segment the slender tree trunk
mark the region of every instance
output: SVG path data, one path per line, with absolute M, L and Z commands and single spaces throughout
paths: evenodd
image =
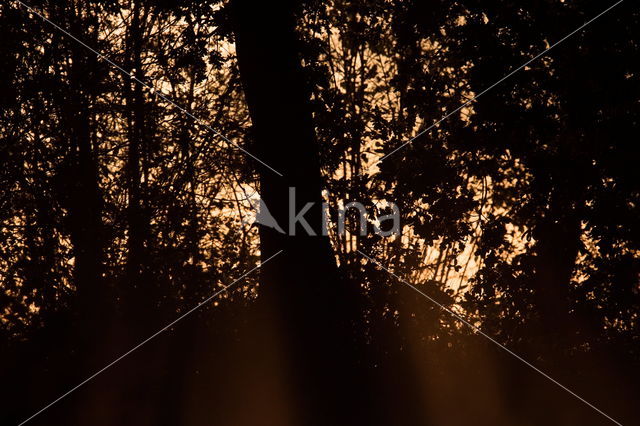
M 149 288 L 152 282 L 144 279 L 144 270 L 146 265 L 145 252 L 145 242 L 148 237 L 148 220 L 146 216 L 144 198 L 144 177 L 142 171 L 143 156 L 145 155 L 147 133 L 144 92 L 142 86 L 136 82 L 125 81 L 125 95 L 127 103 L 128 121 L 128 133 L 127 179 L 128 199 L 127 214 L 128 226 L 126 275 L 129 306 L 127 310 L 133 313 L 151 309 L 146 303 L 153 299 L 153 293 Z M 128 30 L 127 48 L 129 55 L 130 68 L 140 80 L 144 80 L 142 65 L 144 14 L 141 2 L 136 0 L 133 4 L 131 25 Z M 148 317 L 143 313 L 140 317 Z
M 77 112 L 71 124 L 71 134 L 72 144 L 76 150 L 77 181 L 74 190 L 70 220 L 72 224 L 71 237 L 73 245 L 75 264 L 75 277 L 80 304 L 91 310 L 104 303 L 103 299 L 101 270 L 102 244 L 101 197 L 97 182 L 97 169 L 93 151 L 90 145 L 88 124 L 89 118 L 84 112 Z M 86 104 L 82 102 L 77 105 L 81 110 L 86 109 Z
M 70 102 L 63 107 L 70 145 L 70 160 L 73 172 L 71 184 L 69 212 L 70 235 L 74 254 L 74 277 L 83 328 L 90 328 L 103 321 L 107 302 L 107 293 L 102 275 L 102 262 L 104 239 L 102 216 L 103 201 L 98 182 L 98 161 L 92 139 L 91 93 L 90 80 L 86 70 L 95 67 L 94 62 L 81 47 L 73 46 L 71 50 L 72 64 L 69 72 Z M 74 17 L 72 21 L 77 34 L 86 33 L 80 17 Z

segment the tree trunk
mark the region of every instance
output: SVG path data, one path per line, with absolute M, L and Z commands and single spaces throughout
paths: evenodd
M 537 336 L 534 340 L 534 350 L 545 352 L 541 355 L 553 358 L 561 357 L 576 344 L 576 334 L 579 330 L 576 317 L 571 314 L 570 287 L 581 243 L 581 225 L 578 211 L 567 188 L 556 188 L 552 191 L 549 207 L 534 230 L 536 260 L 533 283 L 536 311 L 539 319 L 534 329 Z
M 71 45 L 70 54 L 73 60 L 69 72 L 70 102 L 63 107 L 70 148 L 70 159 L 72 174 L 69 178 L 71 189 L 69 196 L 69 214 L 70 234 L 74 255 L 74 276 L 82 328 L 90 330 L 104 320 L 108 303 L 108 294 L 102 275 L 102 263 L 104 244 L 104 233 L 102 219 L 103 200 L 98 181 L 98 162 L 92 137 L 91 94 L 93 90 L 90 86 L 91 77 L 86 70 L 95 68 L 95 62 L 81 46 Z M 86 32 L 80 17 L 73 17 L 72 22 L 76 34 L 82 34 Z
M 127 216 L 128 226 L 126 276 L 127 306 L 125 310 L 137 320 L 138 318 L 152 320 L 153 307 L 149 304 L 156 294 L 153 290 L 154 280 L 148 278 L 145 274 L 147 263 L 145 243 L 148 239 L 149 218 L 146 211 L 145 200 L 146 190 L 143 163 L 143 158 L 146 154 L 148 134 L 146 118 L 144 90 L 141 84 L 133 81 L 125 81 L 125 97 L 127 105 L 127 125 L 128 151 L 126 168 L 128 197 Z M 141 1 L 133 1 L 131 24 L 128 29 L 127 46 L 129 67 L 139 80 L 145 80 L 142 64 L 143 43 L 146 14 Z
M 329 239 L 323 236 L 310 236 L 298 226 L 294 235 L 286 235 L 271 228 L 260 227 L 261 256 L 265 259 L 282 249 L 282 254 L 261 268 L 260 292 L 263 320 L 277 325 L 285 339 L 292 385 L 300 412 L 299 424 L 371 424 L 372 409 L 368 395 L 369 389 L 359 364 L 362 347 L 356 344 L 352 325 L 360 314 L 354 288 L 350 288 L 339 278 Z M 285 176 L 281 176 L 260 165 L 260 186 L 261 198 L 280 227 L 287 233 L 289 213 L 289 187 L 296 189 L 296 213 L 307 203 L 314 203 L 305 217 L 316 233 L 321 231 L 321 176 L 309 94 L 298 54 L 293 1 L 253 2 L 249 0 L 232 0 L 239 67 L 252 122 L 255 145 L 254 154 Z

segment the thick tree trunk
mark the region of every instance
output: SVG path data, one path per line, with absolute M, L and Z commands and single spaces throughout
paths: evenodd
M 296 406 L 300 408 L 299 424 L 372 424 L 369 417 L 373 411 L 368 396 L 369 388 L 357 363 L 361 358 L 361 346 L 356 345 L 352 326 L 359 314 L 359 305 L 356 301 L 355 291 L 339 279 L 328 237 L 310 236 L 299 226 L 295 235 L 285 235 L 271 228 L 262 227 L 260 231 L 261 253 L 264 259 L 283 249 L 283 254 L 261 268 L 260 289 L 264 320 L 275 323 L 285 337 L 293 391 L 297 397 Z M 296 212 L 307 203 L 314 204 L 304 217 L 318 234 L 321 229 L 321 178 L 309 96 L 297 50 L 293 2 L 255 2 L 247 0 L 234 0 L 233 8 L 239 66 L 253 125 L 253 135 L 256 145 L 253 151 L 263 161 L 285 176 L 281 176 L 260 165 L 260 191 L 262 199 L 281 228 L 287 233 L 289 215 L 289 187 L 296 189 Z

